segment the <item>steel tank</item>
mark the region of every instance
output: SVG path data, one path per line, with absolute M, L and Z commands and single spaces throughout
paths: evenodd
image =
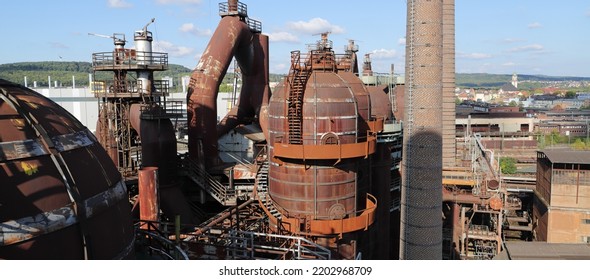
M 91 132 L 59 105 L 28 88 L 0 79 L 0 259 L 112 259 L 133 258 L 134 233 L 126 187 L 118 171 L 105 151 Z
M 357 200 L 357 186 L 364 183 L 362 176 L 358 176 L 363 164 L 356 160 L 345 159 L 336 164 L 334 160 L 326 159 L 306 160 L 302 158 L 290 161 L 285 161 L 280 164 L 271 163 L 269 177 L 269 192 L 274 202 L 292 217 L 310 217 L 314 219 L 337 219 L 354 214 L 362 201 Z M 303 97 L 302 135 L 303 145 L 335 145 L 358 142 L 358 136 L 363 134 L 359 129 L 359 112 L 354 90 L 336 72 L 315 72 L 310 75 Z M 288 137 L 285 125 L 285 119 L 288 113 L 285 104 L 288 92 L 284 87 L 278 87 L 270 100 L 269 111 L 270 157 L 274 157 L 273 148 L 274 144 L 282 141 Z

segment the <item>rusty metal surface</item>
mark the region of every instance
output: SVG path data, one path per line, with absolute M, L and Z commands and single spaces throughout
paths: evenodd
M 5 152 L 0 162 L 0 227 L 5 242 L 0 247 L 0 258 L 17 259 L 74 259 L 83 258 L 106 259 L 133 256 L 129 246 L 133 241 L 133 231 L 126 189 L 117 170 L 104 150 L 82 124 L 54 102 L 31 90 L 0 79 L 0 132 L 1 148 L 12 147 L 7 153 L 17 152 L 9 157 Z M 74 217 L 59 209 L 71 208 Z
M 301 165 L 287 163 L 276 167 L 271 165 L 269 177 L 270 193 L 273 200 L 281 207 L 285 209 L 287 215 L 294 217 L 301 216 L 309 216 L 315 219 L 331 219 L 354 214 L 357 209 L 356 168 L 356 161 L 346 160 L 335 167 L 314 165 L 306 167 Z
M 366 231 L 375 221 L 376 216 L 375 212 L 377 208 L 377 201 L 375 197 L 369 194 L 368 193 L 365 202 L 366 208 L 360 210 L 354 215 L 344 217 L 344 216 L 321 220 L 303 217 L 282 217 L 279 221 L 263 203 L 259 203 L 269 218 L 271 224 L 277 225 L 293 233 L 300 234 L 321 236 L 325 237 L 358 231 Z M 301 227 L 302 224 L 307 224 L 306 228 Z
M 269 42 L 268 36 L 261 34 L 253 34 L 253 38 L 252 42 L 255 60 L 252 61 L 251 69 L 246 69 L 247 71 L 242 71 L 242 85 L 238 102 L 219 123 L 217 126 L 217 135 L 220 136 L 228 132 L 239 125 L 249 123 L 257 113 L 261 115 L 260 111 L 263 103 L 268 104 L 268 99 L 270 95 L 268 62 L 269 58 L 268 48 Z M 266 122 L 260 121 L 263 130 L 266 129 Z
M 280 219 L 273 215 L 265 203 L 260 204 L 269 217 L 271 225 L 298 234 L 318 236 L 326 246 L 336 249 L 341 245 L 347 257 L 352 257 L 359 249 L 365 254 L 373 251 L 368 242 L 359 241 L 375 233 L 365 233 L 376 221 L 376 199 L 369 194 L 371 178 L 368 157 L 376 152 L 375 133 L 383 129 L 383 119 L 372 120 L 370 110 L 371 102 L 369 92 L 362 82 L 350 69 L 354 69 L 349 59 L 337 62 L 326 33 L 322 35 L 316 50 L 312 50 L 307 57 L 301 58 L 299 52 L 292 52 L 292 66 L 287 82 L 278 86 L 269 101 L 268 114 L 269 168 L 268 191 L 272 204 L 281 214 Z M 301 102 L 300 109 L 291 103 Z M 335 233 L 347 235 L 334 238 Z M 388 185 L 382 188 L 389 189 Z
M 358 123 L 362 123 L 358 119 L 355 94 L 342 80 L 336 73 L 328 72 L 313 72 L 309 79 L 304 95 L 303 114 L 303 144 L 321 144 L 322 137 L 328 133 L 334 133 L 339 144 L 354 143 L 358 142 L 357 136 L 366 136 L 366 132 L 364 133 L 358 131 Z M 273 95 L 270 100 L 269 111 L 269 140 L 272 146 L 275 142 L 280 142 L 287 143 L 282 139 L 286 139 L 288 130 L 286 126 L 286 106 L 288 90 L 284 87 L 277 87 Z
M 368 86 L 367 89 L 370 95 L 371 109 L 371 115 L 379 118 L 383 118 L 385 120 L 392 120 L 393 118 L 392 106 L 389 95 L 394 93 L 387 93 L 388 87 L 386 84 L 381 86 Z
M 108 107 L 104 106 L 100 109 L 97 122 L 95 134 L 101 144 L 106 151 L 108 155 L 111 159 L 115 166 L 119 167 L 120 165 L 119 157 L 117 147 L 116 140 L 114 137 L 110 137 L 109 132 L 109 125 L 107 121 L 106 122 L 108 111 Z
M 370 120 L 371 115 L 370 108 L 371 104 L 369 92 L 362 81 L 358 78 L 356 74 L 352 72 L 338 72 L 338 74 L 347 86 L 349 86 L 353 93 L 356 99 L 357 109 L 357 113 L 361 119 L 366 122 Z M 366 127 L 359 127 L 359 134 L 361 134 L 365 131 Z
M 316 162 L 312 166 L 299 162 L 285 162 L 280 165 L 271 164 L 269 176 L 269 191 L 273 200 L 291 216 L 310 216 L 316 219 L 329 219 L 339 212 L 346 216 L 356 212 L 356 180 L 357 162 L 345 159 L 363 154 L 367 152 L 366 142 L 357 144 L 358 123 L 354 92 L 342 80 L 335 72 L 313 72 L 310 77 L 304 94 L 303 113 L 303 145 L 292 145 L 280 143 L 287 139 L 286 114 L 287 88 L 277 88 L 270 101 L 269 112 L 270 155 L 273 160 L 278 156 L 301 161 L 307 158 L 315 160 L 329 159 L 333 162 Z M 343 144 L 359 146 L 359 154 L 342 156 L 342 152 L 348 153 L 352 150 L 342 148 Z M 333 163 L 340 158 L 345 160 L 333 167 Z M 327 140 L 327 136 L 331 137 L 333 141 Z M 335 152 L 329 154 L 330 149 Z M 327 145 L 327 142 L 335 145 Z
M 192 74 L 188 90 L 188 103 L 187 107 L 189 130 L 189 153 L 192 159 L 196 160 L 209 168 L 219 163 L 217 141 L 218 137 L 216 123 L 217 118 L 216 109 L 216 102 L 219 86 L 234 56 L 237 60 L 244 77 L 242 93 L 240 97 L 240 104 L 220 126 L 220 132 L 231 129 L 234 124 L 243 121 L 247 117 L 253 117 L 260 106 L 263 96 L 268 96 L 268 68 L 267 60 L 268 54 L 268 37 L 260 35 L 256 36 L 245 21 L 247 20 L 238 13 L 232 12 L 235 2 L 230 0 L 228 4 L 229 8 L 229 14 L 222 17 L 200 60 Z M 202 158 L 198 158 L 202 152 Z
M 158 169 L 159 204 L 164 213 L 170 217 L 177 215 L 181 215 L 181 223 L 186 224 L 195 222 L 195 218 L 185 197 L 180 190 L 176 167 L 178 166 L 177 157 L 177 145 L 174 128 L 172 122 L 169 118 L 162 118 L 154 120 L 143 117 L 150 114 L 151 110 L 158 111 L 160 107 L 154 106 L 147 109 L 140 104 L 131 104 L 129 112 L 129 121 L 132 126 L 140 136 L 142 151 L 142 166 L 147 167 L 154 167 Z
M 339 160 L 353 158 L 366 158 L 375 152 L 376 148 L 376 140 L 375 136 L 369 136 L 366 142 L 335 145 L 302 145 L 290 144 L 276 143 L 274 147 L 274 157 L 307 160 L 332 160 L 334 159 Z
M 158 167 L 144 167 L 139 170 L 138 174 L 139 186 L 138 184 L 139 192 L 139 204 L 140 220 L 149 221 L 159 221 L 159 214 L 160 206 L 159 208 L 158 183 Z M 148 225 L 142 225 L 142 229 L 147 229 Z

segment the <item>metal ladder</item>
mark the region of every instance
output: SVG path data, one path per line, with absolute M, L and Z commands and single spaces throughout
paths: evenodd
M 292 63 L 289 75 L 287 76 L 287 80 L 289 88 L 288 105 L 288 132 L 289 130 L 288 138 L 289 144 L 303 144 L 302 138 L 303 106 L 303 97 L 309 74 L 305 66 L 302 67 L 300 63 L 300 51 L 293 51 L 291 54 L 291 63 Z

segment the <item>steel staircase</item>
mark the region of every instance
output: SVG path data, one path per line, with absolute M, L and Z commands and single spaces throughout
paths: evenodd
M 197 162 L 191 159 L 187 156 L 183 160 L 188 177 L 197 184 L 221 204 L 225 206 L 235 206 L 237 202 L 237 198 L 235 190 L 229 189 L 229 186 L 225 186 L 213 177 L 206 171 L 197 164 Z
M 258 171 L 256 178 L 256 191 L 258 199 L 270 212 L 277 220 L 281 220 L 282 216 L 273 203 L 268 194 L 268 179 L 269 163 L 266 159 L 262 164 Z
M 286 79 L 289 87 L 289 95 L 287 100 L 288 104 L 287 121 L 288 119 L 288 132 L 289 130 L 288 138 L 289 144 L 296 144 L 300 145 L 303 144 L 302 136 L 303 114 L 303 97 L 306 85 L 309 78 L 310 72 L 305 66 L 302 67 L 300 63 L 300 51 L 293 51 L 291 54 L 291 68 L 289 74 Z

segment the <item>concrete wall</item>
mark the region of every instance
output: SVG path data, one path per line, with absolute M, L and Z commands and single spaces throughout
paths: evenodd
M 588 238 L 590 238 L 590 209 L 584 210 L 571 210 L 551 209 L 549 213 L 547 243 L 588 243 Z
M 580 185 L 574 183 L 578 179 L 575 177 L 577 172 L 573 171 L 558 171 L 553 172 L 565 172 L 570 173 L 566 176 L 573 176 L 570 178 L 573 182 L 570 184 L 559 184 L 555 181 L 559 179 L 554 175 L 553 184 L 550 191 L 551 199 L 551 206 L 558 207 L 583 208 L 590 210 L 590 185 Z

